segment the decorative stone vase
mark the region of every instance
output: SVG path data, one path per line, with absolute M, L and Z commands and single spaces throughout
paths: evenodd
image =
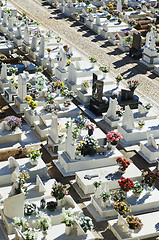
M 95 191 L 95 198 L 100 198 L 100 195 L 102 191 L 102 188 L 100 184 L 97 188 L 96 187 L 94 193 Z
M 118 172 L 121 172 L 119 173 L 124 174 L 126 172 L 122 170 L 120 166 L 119 165 Z
M 35 109 L 31 109 L 31 115 L 34 116 L 35 114 Z
M 71 233 L 72 228 L 73 226 L 72 225 L 68 226 L 66 224 L 65 229 L 65 233 L 66 235 L 70 235 Z
M 106 72 L 103 72 L 103 79 L 105 79 L 107 74 Z
M 47 239 L 47 234 L 48 234 L 47 230 L 43 230 L 42 232 L 43 236 L 42 240 L 43 238 L 43 240 Z
M 56 92 L 58 96 L 59 96 L 61 92 L 60 93 L 60 89 L 57 88 Z
M 141 194 L 142 193 L 134 193 L 133 191 L 133 195 L 135 198 L 139 198 Z
M 91 67 L 94 68 L 95 67 L 95 63 L 91 63 Z
M 151 195 L 153 190 L 153 185 L 152 187 L 148 186 L 147 189 L 146 195 L 147 193 L 147 195 Z
M 101 198 L 101 206 L 104 208 L 106 208 L 108 205 L 109 200 L 103 201 Z
M 58 198 L 57 203 L 57 207 L 58 209 L 62 208 L 63 204 L 61 203 L 63 203 L 63 199 L 61 199 L 59 200 Z
M 37 160 L 29 159 L 29 160 L 31 164 L 31 165 L 36 166 L 38 163 L 38 158 Z
M 88 92 L 88 88 L 83 86 L 83 83 L 81 87 L 82 92 L 88 93 L 86 92 Z

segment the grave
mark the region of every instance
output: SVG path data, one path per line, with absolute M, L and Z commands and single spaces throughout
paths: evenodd
M 131 47 L 129 52 L 129 56 L 131 56 L 135 58 L 140 59 L 142 57 L 141 42 L 141 37 L 140 33 L 135 33 L 134 31 L 133 36 L 133 40 L 132 47 Z
M 118 100 L 118 104 L 122 107 L 125 108 L 126 105 L 129 105 L 131 109 L 139 108 L 138 107 L 139 101 L 139 97 L 136 95 L 134 95 L 134 91 L 127 90 L 123 89 L 121 89 L 121 96 L 116 100 Z
M 46 58 L 45 55 L 45 39 L 44 35 L 42 35 L 40 41 L 39 51 L 36 57 L 36 61 L 38 65 L 42 66 L 43 68 L 46 67 L 48 60 L 47 56 Z

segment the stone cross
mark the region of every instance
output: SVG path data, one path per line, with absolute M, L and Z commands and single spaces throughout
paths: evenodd
M 116 111 L 117 103 L 118 105 L 117 99 L 114 99 L 110 98 L 109 103 L 109 107 L 107 112 L 106 117 L 113 117 L 111 118 L 116 119 L 117 118 Z
M 122 4 L 121 0 L 118 0 L 117 3 L 117 11 L 122 12 Z
M 77 80 L 77 74 L 74 64 L 71 62 L 68 68 L 68 76 L 67 81 L 72 83 L 75 84 L 76 84 Z
M 25 26 L 24 33 L 24 41 L 23 41 L 25 45 L 30 45 L 29 38 L 29 31 L 28 26 Z
M 51 138 L 52 138 L 56 145 L 57 143 L 58 145 L 58 119 L 56 115 L 54 114 L 52 114 L 52 120 L 50 129 L 49 134 Z
M 27 82 L 26 78 L 24 74 L 19 74 L 18 77 L 18 95 L 19 99 L 23 102 L 27 94 Z
M 21 39 L 22 38 L 21 27 L 19 26 L 17 26 L 17 29 L 15 33 L 15 38 L 17 39 Z
M 66 53 L 61 47 L 60 51 L 58 65 L 61 69 L 64 69 L 66 64 Z
M 12 14 L 8 21 L 8 29 L 11 33 L 13 30 L 13 16 Z
M 148 148 L 149 147 L 154 147 L 157 151 L 158 147 L 157 144 L 153 136 L 153 134 L 148 134 L 147 137 L 148 142 L 147 143 Z
M 7 21 L 8 14 L 4 12 L 3 13 L 3 18 L 2 25 L 3 27 L 7 27 L 8 19 Z
M 32 51 L 36 51 L 37 47 L 37 36 L 33 36 L 31 45 L 31 49 Z
M 71 160 L 74 160 L 75 158 L 76 147 L 75 142 L 72 136 L 72 121 L 71 124 L 68 129 L 67 137 L 66 142 L 66 152 L 69 156 Z
M 40 58 L 44 58 L 45 48 L 45 38 L 43 34 L 41 37 L 39 49 L 39 56 Z
M 7 68 L 6 63 L 2 63 L 1 74 L 1 80 L 7 80 Z
M 100 176 L 98 174 L 95 174 L 91 175 L 86 175 L 85 174 L 84 179 L 92 180 L 90 179 Z
M 133 130 L 134 128 L 134 119 L 132 110 L 130 108 L 128 104 L 126 107 L 125 105 L 125 113 L 124 111 L 122 122 L 122 126 L 127 130 Z

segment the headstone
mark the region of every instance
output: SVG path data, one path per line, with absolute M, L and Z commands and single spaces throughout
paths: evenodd
M 122 4 L 121 0 L 118 0 L 117 3 L 117 11 L 122 12 Z
M 72 0 L 68 0 L 67 4 L 69 8 L 73 8 L 73 4 Z
M 103 29 L 106 33 L 108 30 L 108 21 L 106 21 L 103 25 Z
M 113 117 L 111 118 L 116 119 L 117 117 L 116 112 L 116 108 L 118 103 L 116 98 L 114 99 L 110 98 L 109 103 L 109 107 L 107 112 L 106 117 Z
M 1 80 L 7 80 L 7 67 L 6 63 L 2 63 L 1 74 Z
M 122 89 L 121 92 L 121 100 L 124 101 L 133 100 L 133 92 L 129 90 Z
M 138 107 L 138 112 L 141 114 L 145 114 L 149 111 L 141 104 L 139 104 Z
M 39 49 L 39 56 L 40 58 L 44 58 L 45 48 L 45 38 L 43 34 L 41 37 Z
M 15 35 L 16 40 L 17 39 L 21 39 L 22 38 L 21 27 L 19 26 L 17 26 L 17 29 Z
M 20 173 L 19 168 L 18 166 L 13 172 L 11 176 L 11 182 L 16 182 Z
M 76 70 L 81 70 L 80 63 L 79 61 L 76 61 Z
M 5 216 L 11 219 L 13 219 L 15 217 L 24 217 L 24 208 L 25 194 L 23 193 L 22 193 L 6 198 L 4 201 L 4 212 Z
M 62 6 L 65 6 L 66 4 L 65 0 L 62 0 Z
M 89 19 L 92 23 L 94 21 L 94 17 L 93 14 L 90 13 L 89 15 Z
M 27 80 L 24 74 L 19 74 L 18 77 L 18 95 L 19 99 L 23 102 L 27 94 Z
M 137 50 L 141 50 L 141 36 L 139 32 L 137 33 L 134 32 L 133 35 L 133 40 L 132 47 Z
M 58 145 L 58 119 L 56 115 L 52 114 L 52 118 L 51 127 L 49 133 L 50 137 L 52 138 L 56 145 L 57 143 Z
M 154 147 L 157 151 L 158 147 L 157 144 L 153 136 L 153 134 L 148 134 L 147 139 L 148 140 L 147 145 L 149 147 Z
M 145 46 L 149 48 L 150 42 L 150 33 L 149 31 L 146 35 L 146 42 Z
M 15 158 L 11 156 L 8 158 L 9 168 L 15 168 L 19 167 L 19 165 Z
M 154 34 L 153 34 L 151 38 L 150 45 L 149 46 L 151 50 L 155 50 L 155 46 L 156 46 L 155 42 L 156 40 Z
M 97 16 L 96 17 L 96 25 L 100 26 L 101 24 L 100 18 Z
M 24 33 L 24 44 L 26 45 L 30 45 L 29 38 L 29 31 L 28 26 L 25 26 Z
M 122 121 L 122 125 L 126 130 L 130 130 L 134 129 L 134 122 L 133 113 L 129 106 L 127 106 L 129 105 L 125 106 L 125 112 L 124 112 Z
M 60 52 L 58 64 L 58 66 L 62 69 L 64 69 L 66 64 L 66 53 L 61 47 Z
M 82 7 L 82 12 L 84 17 L 87 17 L 88 15 L 85 9 L 83 8 Z
M 8 21 L 8 29 L 10 32 L 13 31 L 13 16 L 12 14 Z
M 37 36 L 33 36 L 31 45 L 31 49 L 32 51 L 36 51 L 37 47 Z
M 8 17 L 8 13 L 3 12 L 3 18 L 2 25 L 3 27 L 7 27 L 8 22 L 7 17 Z
M 72 122 L 68 129 L 67 137 L 66 142 L 66 152 L 69 156 L 71 160 L 74 160 L 75 158 L 76 147 L 75 142 L 72 136 Z
M 95 98 L 97 102 L 102 102 L 103 90 L 103 85 L 104 85 L 103 81 L 99 80 L 96 80 L 95 85 L 95 91 L 93 93 L 94 100 Z
M 0 130 L 3 131 L 10 131 L 11 129 L 8 125 L 6 121 L 2 121 L 2 123 L 0 125 Z
M 0 8 L 0 20 L 1 22 L 2 14 L 2 10 L 3 12 L 1 5 Z
M 44 185 L 40 177 L 38 176 L 40 175 L 36 175 L 36 185 L 38 188 L 40 193 L 42 193 L 46 192 L 45 186 Z
M 75 84 L 76 84 L 77 80 L 77 74 L 74 64 L 73 65 L 72 61 L 68 67 L 68 76 L 67 81 L 72 83 Z

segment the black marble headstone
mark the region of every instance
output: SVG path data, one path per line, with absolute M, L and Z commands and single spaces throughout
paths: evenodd
M 137 33 L 134 32 L 133 35 L 133 40 L 132 47 L 137 50 L 141 50 L 141 36 L 139 32 Z

